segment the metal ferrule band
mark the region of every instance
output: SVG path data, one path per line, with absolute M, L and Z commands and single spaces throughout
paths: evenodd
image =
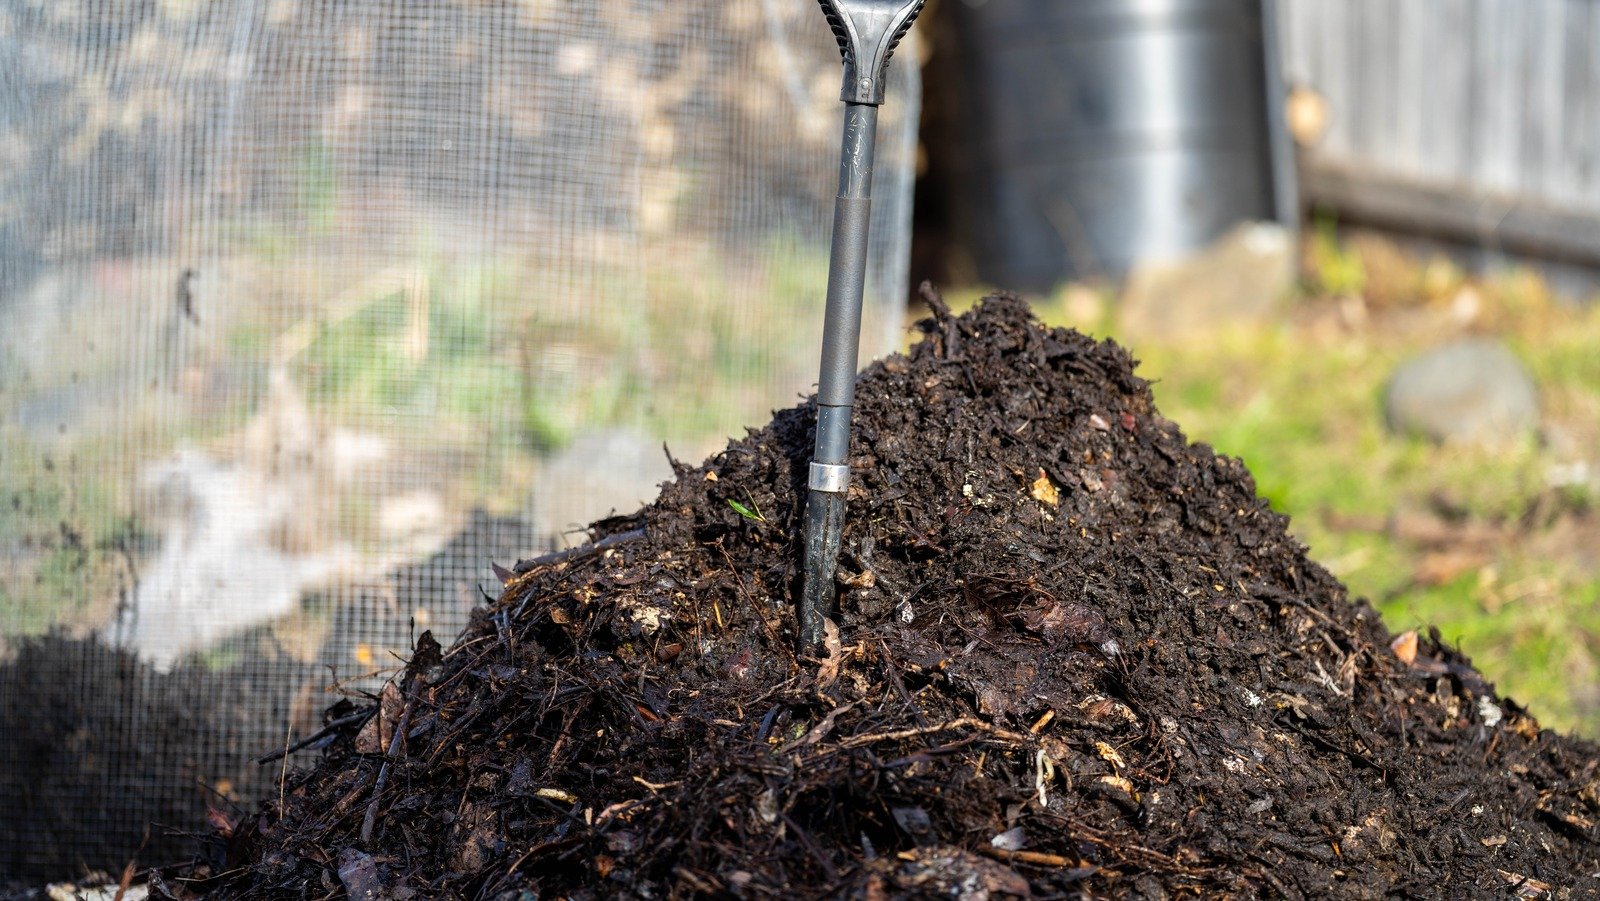
M 843 493 L 848 489 L 850 473 L 849 467 L 845 465 L 810 462 L 808 487 L 813 490 L 834 493 Z

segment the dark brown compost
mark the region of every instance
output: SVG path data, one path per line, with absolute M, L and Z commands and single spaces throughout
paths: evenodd
M 1597 891 L 1600 778 L 1594 746 L 1549 733 L 1437 639 L 1423 638 L 1414 660 L 1395 653 L 1378 615 L 1308 557 L 1238 462 L 1190 442 L 1160 414 L 1122 347 L 1038 325 L 1020 300 L 996 296 L 958 319 L 939 309 L 912 352 L 876 363 L 861 377 L 836 639 L 819 659 L 795 656 L 796 543 L 814 409 L 798 406 L 673 481 L 638 515 L 595 524 L 605 549 L 527 564 L 442 655 L 425 641 L 368 726 L 332 745 L 312 769 L 291 774 L 278 801 L 239 823 L 208 865 L 156 882 L 170 893 L 249 898 L 936 897 L 1488 897 Z

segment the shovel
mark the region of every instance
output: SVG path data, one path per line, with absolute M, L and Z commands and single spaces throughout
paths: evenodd
M 798 614 L 802 651 L 814 650 L 823 642 L 825 618 L 832 612 L 836 596 L 835 578 L 849 482 L 848 453 L 865 279 L 878 106 L 883 104 L 890 56 L 924 6 L 925 0 L 818 0 L 840 47 L 844 65 L 842 97 L 845 111 L 838 195 L 836 201 L 817 398 L 817 421 L 813 459 L 809 466 L 805 535 L 804 580 Z

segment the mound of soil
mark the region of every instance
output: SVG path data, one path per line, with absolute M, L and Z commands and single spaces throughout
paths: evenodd
M 959 319 L 939 310 L 915 350 L 872 366 L 861 378 L 837 628 L 820 660 L 796 656 L 793 599 L 813 408 L 802 405 L 677 478 L 638 516 L 598 522 L 590 550 L 521 564 L 503 592 L 444 653 L 427 638 L 370 719 L 284 786 L 283 801 L 232 827 L 205 880 L 156 882 L 172 896 L 421 898 L 1255 896 L 1491 896 L 1600 890 L 1600 775 L 1594 746 L 1547 733 L 1435 637 L 1396 650 L 1374 611 L 1313 562 L 1256 492 L 1244 465 L 1187 440 L 1158 413 L 1124 349 L 1036 323 L 1020 300 L 996 296 Z

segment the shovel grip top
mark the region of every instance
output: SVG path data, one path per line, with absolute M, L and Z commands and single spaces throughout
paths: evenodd
M 888 65 L 893 52 L 908 31 L 927 0 L 818 0 L 838 42 L 844 62 L 844 78 L 841 99 L 846 103 L 880 105 L 884 102 Z

